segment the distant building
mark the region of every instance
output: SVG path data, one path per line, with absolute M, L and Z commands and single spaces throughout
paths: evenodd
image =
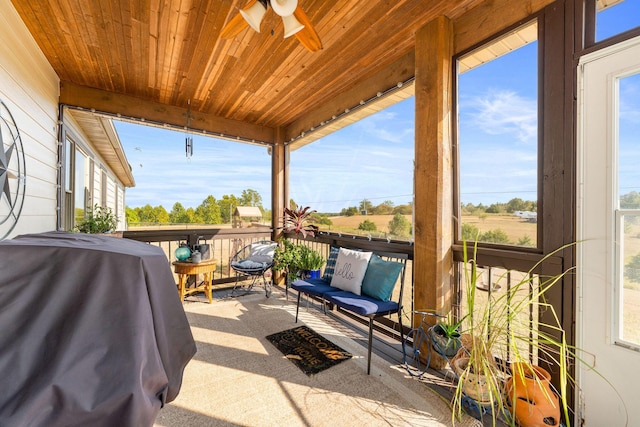
M 537 212 L 529 211 L 516 211 L 515 210 L 514 215 L 515 216 L 525 219 L 529 222 L 537 223 Z
M 254 225 L 261 225 L 262 219 L 262 212 L 259 207 L 251 206 L 240 206 L 235 209 L 233 217 L 233 228 L 240 228 L 249 226 Z

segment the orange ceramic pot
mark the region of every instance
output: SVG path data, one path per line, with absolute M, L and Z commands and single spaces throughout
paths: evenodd
M 558 395 L 552 390 L 550 382 L 551 377 L 548 371 L 538 366 L 521 363 L 514 363 L 511 370 L 513 375 L 508 380 L 505 387 L 505 396 L 506 404 L 518 425 L 522 427 L 556 427 L 560 425 L 560 408 Z

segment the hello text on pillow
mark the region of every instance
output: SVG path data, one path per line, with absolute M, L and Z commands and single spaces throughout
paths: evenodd
M 361 295 L 361 290 L 362 282 L 366 272 L 369 261 L 373 252 L 364 252 L 340 248 L 336 261 L 335 269 L 331 281 L 331 286 L 347 291 L 349 291 L 357 295 Z

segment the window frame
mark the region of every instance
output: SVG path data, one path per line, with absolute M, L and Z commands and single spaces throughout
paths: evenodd
M 460 155 L 459 126 L 459 106 L 458 65 L 460 58 L 493 43 L 508 34 L 535 21 L 537 25 L 537 41 L 538 45 L 537 54 L 537 115 L 537 195 L 536 199 L 537 205 L 537 216 L 536 245 L 531 247 L 524 246 L 500 244 L 488 242 L 477 242 L 479 248 L 489 248 L 520 252 L 540 254 L 544 252 L 543 230 L 544 222 L 543 188 L 544 182 L 544 107 L 543 103 L 544 85 L 544 17 L 542 12 L 531 16 L 454 55 L 452 59 L 452 107 L 454 120 L 452 122 L 452 138 L 454 146 L 452 151 L 453 161 L 453 193 L 455 223 L 454 230 L 454 240 L 457 245 L 462 245 L 462 221 L 460 187 Z

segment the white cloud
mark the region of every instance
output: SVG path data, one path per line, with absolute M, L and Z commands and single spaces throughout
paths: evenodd
M 489 135 L 512 135 L 520 141 L 529 143 L 536 141 L 537 129 L 537 104 L 535 99 L 523 97 L 512 91 L 502 90 L 490 90 L 485 95 L 469 99 L 461 99 L 460 105 L 462 121 L 466 115 L 470 122 L 464 126 L 473 127 Z

